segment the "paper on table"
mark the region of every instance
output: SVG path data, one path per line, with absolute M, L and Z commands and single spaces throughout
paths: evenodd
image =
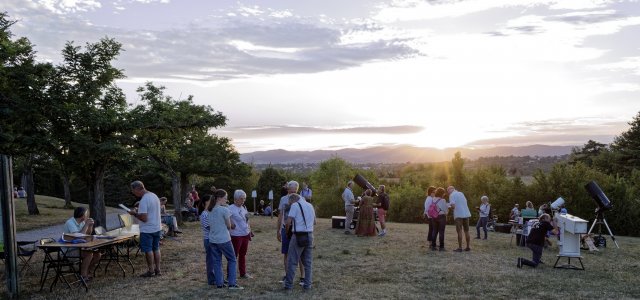
M 120 207 L 128 212 L 130 211 L 130 209 L 124 205 L 123 204 L 119 204 L 119 208 Z

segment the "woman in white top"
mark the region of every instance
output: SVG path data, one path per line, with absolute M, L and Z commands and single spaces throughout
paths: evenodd
M 476 226 L 477 234 L 476 239 L 480 239 L 480 228 L 482 228 L 484 232 L 484 238 L 486 241 L 488 235 L 487 224 L 489 216 L 490 210 L 490 205 L 487 200 L 489 200 L 487 196 L 482 196 L 481 199 L 482 204 L 478 207 L 479 215 L 479 219 Z
M 234 203 L 228 207 L 231 214 L 231 220 L 235 227 L 234 229 L 230 230 L 231 239 L 235 254 L 238 259 L 240 278 L 246 278 L 244 279 L 253 278 L 248 274 L 246 272 L 246 256 L 248 249 L 249 242 L 251 239 L 251 231 L 248 219 L 249 214 L 244 205 L 246 198 L 246 193 L 242 190 L 236 190 L 234 193 Z
M 435 226 L 433 223 L 435 220 L 432 219 L 428 214 L 429 207 L 431 206 L 435 197 L 435 193 L 436 187 L 432 186 L 430 186 L 427 191 L 427 197 L 425 201 L 424 210 L 424 217 L 427 219 L 428 223 L 428 230 L 427 241 L 429 242 L 432 240 Z

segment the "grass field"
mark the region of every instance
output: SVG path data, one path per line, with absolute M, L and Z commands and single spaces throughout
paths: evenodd
M 239 284 L 246 288 L 242 291 L 212 288 L 206 284 L 204 265 L 204 253 L 199 223 L 184 224 L 182 236 L 164 241 L 162 246 L 163 276 L 152 278 L 138 278 L 146 266 L 141 256 L 135 258 L 136 275 L 123 278 L 112 265 L 107 275 L 100 274 L 90 284 L 89 293 L 79 289 L 69 290 L 59 284 L 52 293 L 48 291 L 37 292 L 41 257 L 36 257 L 36 271 L 21 278 L 23 297 L 32 299 L 51 298 L 173 299 L 240 298 L 274 299 L 287 297 L 325 299 L 376 299 L 482 298 L 493 299 L 521 298 L 538 299 L 605 299 L 640 298 L 640 238 L 618 237 L 621 248 L 617 250 L 609 238 L 609 246 L 598 253 L 583 253 L 586 271 L 552 269 L 558 247 L 553 246 L 542 255 L 545 264 L 536 269 L 525 267 L 516 269 L 516 257 L 531 257 L 529 249 L 509 245 L 510 234 L 490 233 L 489 240 L 472 240 L 472 252 L 454 253 L 455 228 L 446 228 L 446 252 L 432 252 L 427 248 L 425 239 L 426 225 L 390 223 L 388 236 L 368 238 L 344 235 L 342 230 L 331 229 L 331 219 L 319 219 L 315 229 L 314 270 L 313 290 L 305 293 L 298 285 L 291 294 L 285 294 L 277 280 L 283 276 L 282 258 L 275 232 L 276 218 L 255 217 L 251 220 L 255 236 L 249 246 L 248 271 L 255 279 L 239 280 Z

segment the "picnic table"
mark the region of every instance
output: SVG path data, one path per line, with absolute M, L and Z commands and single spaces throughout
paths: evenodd
M 87 283 L 80 275 L 80 267 L 76 268 L 75 265 L 81 262 L 82 258 L 79 251 L 68 251 L 74 249 L 89 251 L 104 251 L 105 253 L 101 261 L 107 261 L 105 268 L 105 274 L 111 262 L 115 262 L 123 272 L 123 276 L 127 276 L 125 270 L 121 263 L 123 261 L 128 262 L 134 272 L 134 268 L 130 258 L 130 245 L 134 244 L 135 239 L 139 234 L 139 229 L 136 225 L 129 228 L 120 228 L 107 232 L 103 235 L 95 235 L 91 241 L 76 243 L 71 243 L 50 240 L 52 241 L 40 244 L 36 246 L 44 251 L 45 256 L 43 264 L 43 270 L 40 281 L 42 290 L 50 270 L 54 270 L 55 276 L 50 288 L 51 292 L 58 281 L 63 281 L 70 289 L 74 283 L 88 291 L 88 287 Z M 66 274 L 74 276 L 74 280 L 70 281 L 65 278 Z M 79 256 L 70 256 L 76 254 Z

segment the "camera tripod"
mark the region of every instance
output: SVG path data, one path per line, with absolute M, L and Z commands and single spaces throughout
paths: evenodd
M 602 237 L 602 224 L 604 224 L 611 238 L 614 242 L 617 248 L 619 248 L 619 246 L 605 218 L 604 217 L 604 212 L 600 211 L 596 213 L 596 219 L 588 232 L 590 234 L 594 228 L 597 223 L 598 227 L 598 235 Z

